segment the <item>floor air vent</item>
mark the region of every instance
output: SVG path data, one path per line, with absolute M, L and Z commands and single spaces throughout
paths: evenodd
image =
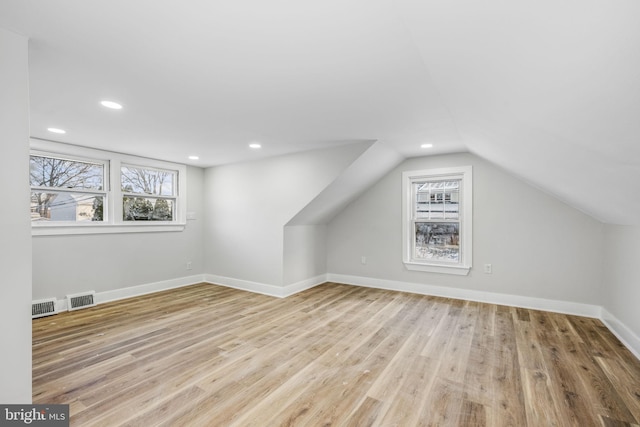
M 95 299 L 95 292 L 91 290 L 91 292 L 79 294 L 71 295 L 67 295 L 67 306 L 69 311 L 72 311 L 93 306 L 96 306 Z
M 37 318 L 46 316 L 56 314 L 56 298 L 50 298 L 48 299 L 44 299 L 40 300 L 32 301 L 32 318 Z

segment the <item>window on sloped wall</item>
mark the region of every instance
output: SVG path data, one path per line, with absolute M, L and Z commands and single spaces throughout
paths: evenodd
M 461 167 L 403 172 L 403 260 L 407 269 L 421 271 L 463 275 L 467 275 L 472 265 L 472 167 Z

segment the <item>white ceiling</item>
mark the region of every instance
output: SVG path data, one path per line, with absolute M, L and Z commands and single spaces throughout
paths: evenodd
M 37 137 L 203 166 L 209 166 L 353 142 L 379 140 L 405 157 L 456 151 L 472 151 L 606 223 L 640 224 L 640 2 L 636 0 L 577 0 L 521 2 L 506 0 L 347 0 L 299 1 L 111 0 L 107 2 L 80 0 L 0 0 L 0 26 L 30 37 L 31 135 Z M 109 98 L 125 105 L 121 111 L 105 110 L 98 101 Z M 60 127 L 68 131 L 61 136 L 47 132 L 47 127 Z M 264 145 L 258 152 L 247 147 L 254 140 Z M 429 151 L 419 148 L 422 142 L 435 144 Z M 201 156 L 199 161 L 186 160 L 191 153 Z

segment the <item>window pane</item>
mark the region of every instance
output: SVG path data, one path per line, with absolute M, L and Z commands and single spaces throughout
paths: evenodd
M 429 213 L 430 209 L 429 202 L 429 197 L 428 193 L 418 191 L 422 184 L 413 184 L 413 194 L 415 194 L 415 202 L 416 200 L 415 209 L 415 218 L 429 218 Z
M 159 170 L 128 166 L 121 167 L 121 181 L 122 191 L 129 193 L 155 195 L 174 196 L 174 182 L 175 172 L 161 171 Z
M 456 219 L 459 215 L 459 200 L 460 180 L 444 180 L 442 181 L 432 181 L 416 183 L 413 184 L 413 189 L 416 199 L 416 209 L 415 218 L 438 219 Z
M 444 210 L 446 219 L 459 219 L 459 196 L 460 194 L 459 189 L 459 185 L 454 186 L 456 187 L 451 187 L 446 190 L 445 197 L 445 205 Z
M 428 260 L 454 262 L 459 262 L 459 253 L 460 249 L 459 242 L 459 223 L 435 223 L 417 222 L 415 226 L 414 258 L 421 260 Z
M 123 199 L 123 221 L 173 221 L 174 200 L 168 199 L 140 197 L 131 197 L 125 196 Z
M 48 221 L 70 221 L 75 222 L 100 221 L 104 221 L 103 206 L 105 197 L 82 193 L 53 193 L 31 192 L 31 222 Z
M 35 187 L 69 188 L 102 190 L 104 178 L 104 165 L 78 161 L 66 160 L 50 157 L 34 156 L 30 156 L 30 186 Z

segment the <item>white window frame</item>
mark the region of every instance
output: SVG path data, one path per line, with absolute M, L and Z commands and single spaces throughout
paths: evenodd
M 156 199 L 163 199 L 172 201 L 174 205 L 173 211 L 172 213 L 174 217 L 177 215 L 178 185 L 178 171 L 170 169 L 147 166 L 148 165 L 132 164 L 121 162 L 119 172 L 120 181 L 119 183 L 119 187 L 121 191 L 121 198 L 120 202 L 123 203 L 124 197 L 128 197 L 148 199 L 149 198 Z M 124 167 L 141 169 L 159 172 L 167 172 L 173 174 L 174 178 L 172 185 L 173 194 L 169 195 L 148 194 L 142 193 L 129 192 L 122 190 L 122 168 Z M 174 223 L 174 221 L 154 221 L 155 224 L 166 223 Z M 129 223 L 132 221 L 125 221 L 123 217 L 124 223 Z
M 186 173 L 186 165 L 113 152 L 37 139 L 31 139 L 31 150 L 30 155 L 48 156 L 74 160 L 105 164 L 105 189 L 104 214 L 103 221 L 97 222 L 32 222 L 32 236 L 53 235 L 92 234 L 157 232 L 183 231 L 186 225 L 187 194 Z M 123 221 L 123 193 L 121 189 L 121 165 L 133 165 L 145 168 L 176 172 L 175 195 L 175 216 L 173 221 Z
M 61 187 L 35 186 L 30 186 L 31 193 L 37 192 L 65 194 L 81 194 L 99 196 L 103 196 L 103 206 L 108 202 L 107 196 L 109 184 L 109 163 L 107 160 L 68 155 L 35 150 L 31 150 L 30 155 L 39 157 L 52 158 L 68 161 L 99 165 L 103 167 L 102 182 L 102 189 L 69 188 Z M 98 222 L 103 224 L 107 219 L 106 209 L 103 213 L 103 221 Z
M 473 212 L 473 195 L 472 166 L 455 167 L 402 172 L 402 211 L 403 219 L 402 223 L 403 243 L 403 263 L 408 270 L 459 275 L 467 275 L 472 267 L 472 234 Z M 413 258 L 415 239 L 414 225 L 416 221 L 421 223 L 421 219 L 415 217 L 416 207 L 416 201 L 413 192 L 412 184 L 429 181 L 438 181 L 448 179 L 461 179 L 459 207 L 459 223 L 460 245 L 459 261 L 455 264 L 430 260 L 428 261 Z

